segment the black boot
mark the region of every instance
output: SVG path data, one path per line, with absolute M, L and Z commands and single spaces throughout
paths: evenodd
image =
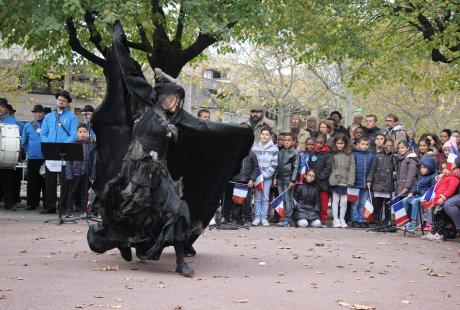
M 194 271 L 184 260 L 184 242 L 175 242 L 174 247 L 176 254 L 176 272 L 184 276 L 189 277 L 193 276 L 194 275 Z
M 196 256 L 196 250 L 192 247 L 194 246 L 186 244 L 184 248 L 184 253 L 185 257 L 192 257 Z
M 124 259 L 129 262 L 132 261 L 132 256 L 131 247 L 122 247 L 118 246 L 117 248 L 118 248 L 123 259 Z

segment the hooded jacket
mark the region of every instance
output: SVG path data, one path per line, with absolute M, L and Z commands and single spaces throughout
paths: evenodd
M 257 157 L 258 163 L 264 179 L 268 179 L 273 178 L 278 164 L 278 149 L 276 145 L 275 145 L 271 139 L 267 144 L 263 145 L 260 141 L 254 144 L 252 150 Z
M 411 193 L 415 196 L 421 196 L 430 188 L 434 185 L 436 176 L 436 164 L 434 158 L 429 156 L 424 156 L 426 157 L 422 157 L 420 161 L 420 165 L 427 167 L 429 172 L 425 175 L 421 175 L 418 179 L 416 185 L 411 189 Z
M 336 186 L 353 187 L 355 182 L 355 162 L 353 154 L 348 154 L 343 151 L 335 152 L 333 156 L 332 167 L 332 172 L 329 178 L 329 184 L 332 186 Z
M 295 220 L 305 219 L 309 221 L 313 221 L 320 218 L 320 194 L 319 187 L 315 184 L 304 183 L 296 186 L 294 190 L 294 199 L 298 204 L 294 211 L 293 215 Z
M 367 181 L 372 183 L 372 190 L 376 192 L 392 193 L 394 190 L 394 181 L 393 174 L 396 170 L 396 160 L 392 151 L 388 153 L 385 150 L 381 152 L 376 154 L 372 162 Z
M 354 187 L 356 188 L 363 189 L 367 188 L 366 183 L 367 178 L 369 174 L 374 155 L 370 150 L 365 151 L 355 150 L 354 149 L 353 153 L 355 161 L 355 180 Z
M 460 177 L 452 173 L 446 176 L 442 176 L 436 183 L 434 191 L 435 197 L 433 200 L 435 203 L 441 198 L 445 199 L 444 200 L 444 201 L 451 197 L 455 194 L 457 193 L 460 182 Z
M 400 156 L 398 160 L 398 167 L 396 193 L 398 195 L 403 192 L 404 189 L 410 190 L 416 184 L 417 168 L 418 159 L 416 154 L 410 150 L 405 154 Z

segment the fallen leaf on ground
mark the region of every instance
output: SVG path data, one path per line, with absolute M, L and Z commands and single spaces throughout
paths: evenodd
M 235 299 L 233 300 L 232 301 L 232 302 L 239 303 L 247 303 L 250 301 L 247 299 Z
M 411 302 L 407 300 L 402 300 L 401 303 L 406 304 L 410 304 Z
M 15 280 L 23 280 L 23 278 L 15 276 L 9 276 L 6 278 L 10 279 Z
M 428 275 L 436 277 L 444 277 L 444 275 L 440 274 L 434 272 L 432 268 L 428 268 L 427 273 Z
M 314 282 L 311 282 L 309 286 L 310 286 L 310 288 L 318 289 L 316 288 L 318 288 L 318 284 Z
M 121 298 L 114 298 L 114 301 L 117 302 L 123 302 L 123 299 Z
M 292 293 L 295 291 L 292 289 L 287 289 L 286 292 Z
M 315 246 L 320 246 L 318 247 L 323 246 L 324 246 L 324 243 L 322 242 L 315 242 Z
M 22 249 L 19 253 L 23 254 L 28 253 L 28 252 L 25 248 L 23 251 Z
M 99 295 L 95 295 L 97 296 L 94 296 L 94 298 L 98 298 L 99 299 L 104 298 L 104 296 Z
M 372 306 L 357 304 L 352 304 L 345 302 L 341 300 L 338 300 L 336 301 L 340 306 L 350 308 L 348 309 L 361 310 L 375 310 L 376 308 Z
M 119 271 L 119 269 L 118 265 L 112 266 L 109 265 L 103 268 L 97 268 L 94 270 L 99 271 Z
M 1 296 L 0 294 L 0 299 L 6 299 L 6 296 L 2 294 Z
M 176 305 L 174 308 L 174 310 L 179 310 L 183 309 L 181 305 Z

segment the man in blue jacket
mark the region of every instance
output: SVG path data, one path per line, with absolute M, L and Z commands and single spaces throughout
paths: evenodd
M 65 90 L 55 94 L 56 102 L 56 109 L 50 113 L 46 114 L 42 124 L 41 133 L 41 142 L 56 143 L 72 143 L 76 140 L 77 132 L 78 119 L 68 108 L 69 103 L 71 103 L 72 99 L 69 92 Z M 46 214 L 55 213 L 57 200 L 57 179 L 60 172 L 54 172 L 49 170 L 50 164 L 46 165 L 45 176 L 45 185 L 46 189 L 45 202 L 45 210 L 41 212 Z M 61 182 L 61 188 L 65 188 L 65 177 Z M 61 190 L 61 195 L 65 195 L 65 191 Z
M 40 168 L 44 162 L 41 149 L 41 139 L 40 135 L 43 121 L 45 115 L 43 106 L 39 104 L 33 107 L 32 112 L 34 116 L 34 120 L 28 123 L 24 126 L 21 138 L 21 144 L 26 153 L 27 159 L 27 169 L 28 173 L 27 182 L 27 205 L 26 210 L 34 210 L 38 207 L 40 200 L 40 192 L 45 198 L 45 181 L 44 177 L 40 175 Z

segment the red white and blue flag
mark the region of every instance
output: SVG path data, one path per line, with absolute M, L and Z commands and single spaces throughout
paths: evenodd
M 374 210 L 373 204 L 368 200 L 366 200 L 366 202 L 364 206 L 363 213 L 365 219 L 368 224 L 371 222 Z
M 392 213 L 394 216 L 396 224 L 396 226 L 401 226 L 405 224 L 409 221 L 409 219 L 407 215 L 406 210 L 402 202 L 402 200 L 399 201 L 391 206 L 391 209 Z
M 359 197 L 359 195 L 360 189 L 354 188 L 347 188 L 347 201 L 350 202 L 354 202 L 358 201 Z
M 307 161 L 303 161 L 305 162 L 301 163 L 300 168 L 299 176 L 297 180 L 298 185 L 299 184 L 302 184 L 306 173 L 309 169 L 308 163 Z
M 272 206 L 276 211 L 280 217 L 284 218 L 284 193 L 280 195 L 272 201 Z
M 235 183 L 233 192 L 232 201 L 237 204 L 241 205 L 245 203 L 244 202 L 247 196 L 248 192 L 248 186 L 244 184 L 239 183 Z
M 427 209 L 433 206 L 435 195 L 435 191 L 434 193 L 435 187 L 436 186 L 431 186 L 420 199 L 422 207 L 425 209 Z
M 264 188 L 264 180 L 263 175 L 261 172 L 257 178 L 256 178 L 254 186 L 255 186 L 255 187 L 258 191 L 262 191 Z
M 452 171 L 452 167 L 458 155 L 458 152 L 457 147 L 456 149 L 452 143 L 451 142 L 451 146 L 449 154 L 447 160 L 447 169 L 450 171 Z

